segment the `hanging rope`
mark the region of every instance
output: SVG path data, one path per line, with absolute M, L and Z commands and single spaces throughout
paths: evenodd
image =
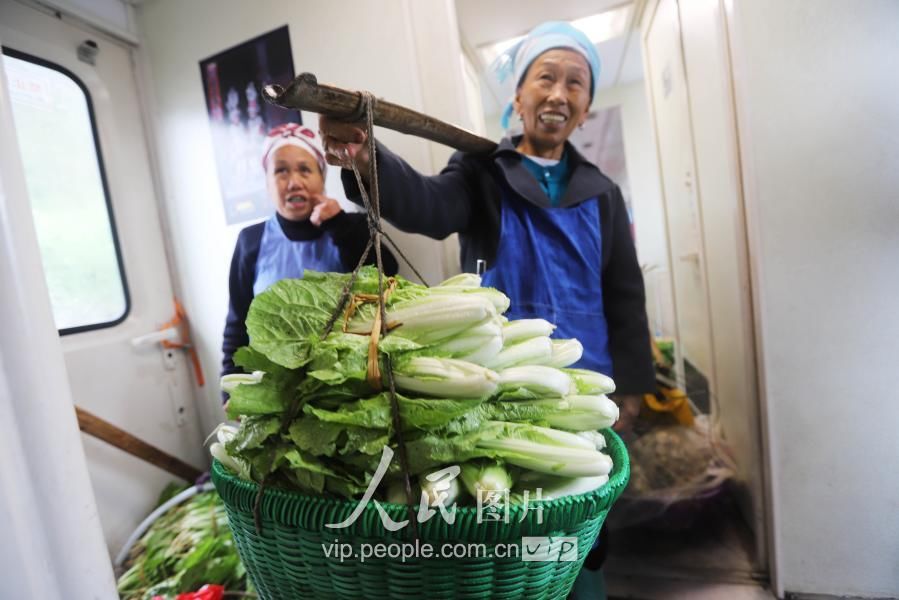
M 380 322 L 376 319 L 372 337 L 388 334 L 388 324 L 386 310 L 386 298 L 384 290 L 384 272 L 382 258 L 382 237 L 385 237 L 381 228 L 377 157 L 374 140 L 373 110 L 375 99 L 370 92 L 362 92 L 362 100 L 365 110 L 367 142 L 369 158 L 369 168 L 370 196 L 366 192 L 364 183 L 354 161 L 351 165 L 359 187 L 367 213 L 370 237 L 374 247 L 378 272 L 378 310 Z M 397 439 L 397 447 L 407 500 L 407 507 L 414 538 L 418 538 L 414 507 L 414 498 L 409 473 L 408 459 L 403 434 L 390 357 L 385 354 L 384 359 L 394 431 Z M 406 257 L 400 253 L 403 258 L 421 279 Z
M 370 193 L 366 191 L 366 187 L 354 160 L 349 161 L 360 191 L 366 213 L 370 239 L 363 254 L 343 289 L 334 312 L 327 324 L 322 339 L 331 332 L 336 321 L 345 310 L 349 316 L 358 304 L 372 299 L 357 294 L 350 303 L 351 291 L 359 272 L 373 248 L 375 253 L 378 276 L 378 287 L 376 315 L 371 334 L 372 341 L 369 348 L 368 381 L 375 389 L 381 389 L 381 378 L 377 345 L 381 335 L 386 335 L 390 326 L 387 320 L 386 303 L 393 285 L 385 292 L 382 244 L 385 238 L 421 281 L 427 285 L 424 279 L 381 226 L 377 161 L 373 130 L 373 108 L 375 100 L 371 93 L 363 91 L 360 106 L 364 111 L 369 159 L 369 171 Z M 409 473 L 408 460 L 403 434 L 390 357 L 385 354 L 384 361 L 393 425 L 397 440 L 397 446 L 406 494 L 408 510 L 414 538 L 418 537 L 414 508 L 415 499 L 413 495 Z

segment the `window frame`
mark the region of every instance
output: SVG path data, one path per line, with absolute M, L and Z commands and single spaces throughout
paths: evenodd
M 97 122 L 92 99 L 89 89 L 79 77 L 67 68 L 47 60 L 6 46 L 1 46 L 0 53 L 5 55 L 56 71 L 72 80 L 84 94 L 88 113 L 101 184 L 104 197 L 117 266 L 122 288 L 124 303 L 124 309 L 121 315 L 114 320 L 86 325 L 58 329 L 59 336 L 64 336 L 114 327 L 122 323 L 130 314 L 132 307 L 130 290 L 125 270 L 117 226 L 106 174 L 106 169 L 97 127 Z M 29 205 L 31 200 L 29 196 Z

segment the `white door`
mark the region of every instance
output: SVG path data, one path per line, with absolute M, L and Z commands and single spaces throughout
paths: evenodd
M 184 351 L 163 349 L 158 342 L 135 347 L 131 340 L 156 331 L 174 316 L 173 294 L 132 64 L 131 49 L 94 31 L 84 29 L 16 2 L 0 2 L 0 42 L 29 196 L 57 326 L 61 334 L 70 385 L 75 404 L 200 469 L 206 464 L 194 401 L 194 375 Z M 105 538 L 113 554 L 151 509 L 164 485 L 178 479 L 92 437 L 82 436 Z M 97 50 L 94 65 L 78 59 L 76 49 L 90 39 Z
M 698 197 L 687 87 L 685 78 L 677 0 L 660 0 L 646 37 L 647 71 L 655 123 L 671 262 L 672 282 L 674 289 L 678 355 L 686 359 L 708 379 L 710 386 L 714 390 L 714 370 L 702 229 L 702 219 Z
M 644 33 L 644 44 L 663 187 L 675 299 L 676 327 L 679 353 L 708 379 L 711 412 L 737 462 L 737 485 L 731 490 L 752 532 L 753 541 L 741 540 L 738 552 L 719 552 L 730 577 L 753 579 L 764 576 L 766 555 L 765 504 L 758 405 L 755 389 L 754 341 L 738 158 L 735 145 L 736 127 L 730 94 L 730 67 L 723 14 L 718 0 L 694 1 L 658 0 Z M 721 541 L 730 534 L 722 529 Z

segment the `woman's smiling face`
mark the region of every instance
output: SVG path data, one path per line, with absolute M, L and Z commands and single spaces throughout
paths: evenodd
M 591 73 L 586 59 L 576 51 L 564 49 L 551 49 L 538 56 L 529 67 L 516 93 L 513 105 L 514 111 L 522 117 L 524 136 L 518 149 L 525 154 L 555 159 L 561 158 L 565 142 L 576 127 L 585 121 L 590 102 Z

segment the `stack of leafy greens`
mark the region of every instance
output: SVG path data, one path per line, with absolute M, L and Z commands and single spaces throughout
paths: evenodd
M 249 580 L 236 549 L 223 504 L 217 493 L 211 491 L 197 494 L 184 503 L 171 509 L 154 522 L 132 550 L 128 563 L 128 570 L 118 579 L 118 592 L 123 600 L 149 600 L 158 596 L 171 599 L 177 594 L 195 591 L 205 584 L 220 584 L 230 591 L 248 591 Z M 173 488 L 163 493 L 161 503 L 181 490 Z
M 363 268 L 352 288 L 352 300 L 325 339 L 321 339 L 350 275 L 307 271 L 302 279 L 282 280 L 254 299 L 246 321 L 251 345 L 240 349 L 233 358 L 247 373 L 225 376 L 221 385 L 229 392 L 228 417 L 240 419 L 240 427 L 222 426 L 210 451 L 222 463 L 244 479 L 311 493 L 328 493 L 354 499 L 365 492 L 386 445 L 397 448 L 387 374 L 388 358 L 396 387 L 400 426 L 411 472 L 427 489 L 427 475 L 448 465 L 462 465 L 462 481 L 473 495 L 478 488 L 511 487 L 515 478 L 530 486 L 561 490 L 555 495 L 587 491 L 603 484 L 613 466 L 598 430 L 611 426 L 618 419 L 617 405 L 604 395 L 615 390 L 612 380 L 602 374 L 568 367 L 580 359 L 583 348 L 577 340 L 551 340 L 554 325 L 540 318 L 510 321 L 501 315 L 509 308 L 509 299 L 496 289 L 480 287 L 479 276 L 463 274 L 430 288 L 392 277 L 386 307 L 387 334 L 380 337 L 375 352 L 370 352 L 372 327 L 378 327 L 378 273 L 372 268 Z M 400 464 L 394 460 L 387 472 L 387 488 L 400 477 Z

